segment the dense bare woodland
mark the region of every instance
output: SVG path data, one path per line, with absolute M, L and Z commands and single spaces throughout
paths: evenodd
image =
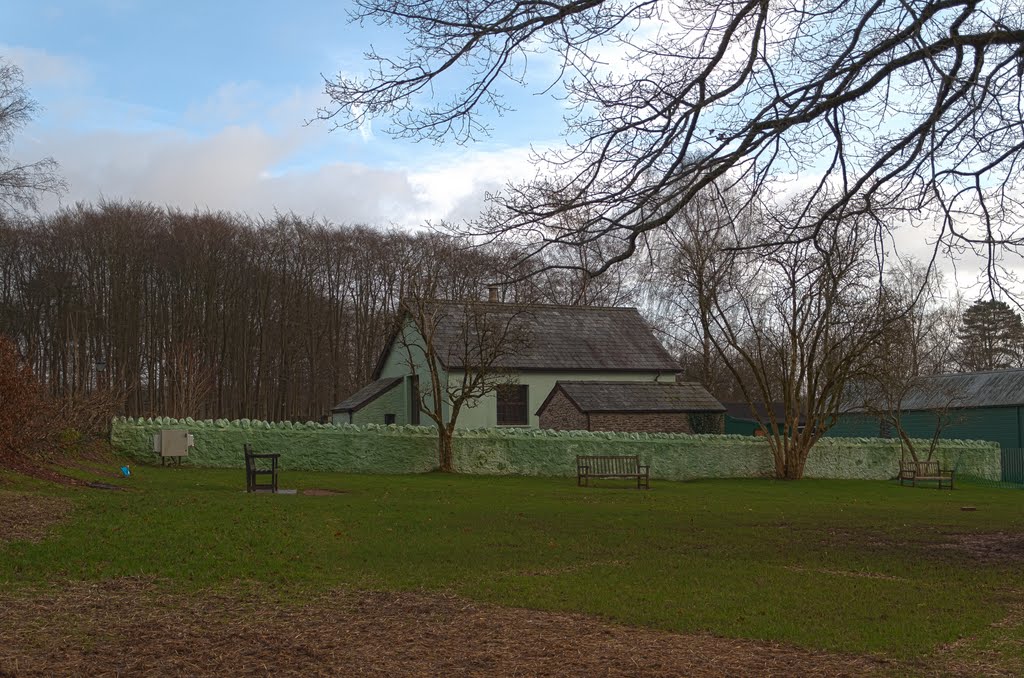
M 399 303 L 424 276 L 432 276 L 431 287 L 442 298 L 480 298 L 488 285 L 515 270 L 515 253 L 466 248 L 461 241 L 443 235 L 334 225 L 284 214 L 268 220 L 221 213 L 185 213 L 138 203 L 105 203 L 98 206 L 81 206 L 49 216 L 0 220 L 0 332 L 13 338 L 35 372 L 55 395 L 105 388 L 121 393 L 126 414 L 275 419 L 318 419 L 336 402 L 368 381 L 376 360 L 394 326 Z M 506 299 L 528 298 L 557 303 L 625 303 L 630 297 L 625 280 L 609 276 L 596 283 L 570 271 L 549 271 L 530 281 L 505 287 Z

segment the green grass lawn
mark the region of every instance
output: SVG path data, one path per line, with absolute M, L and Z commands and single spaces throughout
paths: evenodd
M 728 480 L 679 483 L 653 482 L 651 491 L 628 490 L 628 483 L 578 489 L 573 479 L 501 478 L 438 475 L 374 476 L 286 472 L 283 487 L 333 489 L 344 493 L 331 496 L 246 495 L 241 471 L 137 467 L 128 492 L 71 489 L 0 475 L 0 490 L 70 496 L 76 511 L 43 542 L 0 542 L 0 591 L 64 581 L 146 576 L 180 592 L 237 587 L 239 580 L 272 583 L 278 595 L 294 600 L 326 587 L 441 590 L 500 605 L 581 612 L 632 625 L 790 643 L 809 648 L 914 657 L 961 638 L 960 653 L 1020 645 L 1022 627 L 997 623 L 1024 601 L 1024 491 L 966 486 L 953 492 L 899 487 L 889 482 Z

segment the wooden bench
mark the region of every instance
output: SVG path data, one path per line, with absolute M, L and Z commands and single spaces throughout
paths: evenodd
M 640 465 L 638 455 L 630 456 L 577 456 L 578 486 L 589 486 L 589 478 L 637 478 L 637 488 L 649 489 L 649 466 Z
M 945 484 L 952 491 L 954 483 L 954 471 L 949 469 L 940 469 L 938 460 L 924 461 L 900 460 L 899 484 L 904 485 L 908 480 L 914 487 L 918 481 L 932 481 L 937 482 L 937 489 L 942 489 Z
M 244 448 L 246 471 L 246 492 L 267 491 L 278 493 L 278 461 L 280 454 L 272 453 L 255 454 L 249 444 L 244 444 Z M 269 482 L 258 483 L 259 476 L 269 476 Z

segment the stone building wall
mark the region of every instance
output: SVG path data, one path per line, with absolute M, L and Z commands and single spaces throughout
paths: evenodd
M 556 389 L 553 395 L 539 415 L 539 425 L 540 429 L 563 430 L 589 430 L 589 423 L 587 415 L 579 410 L 575 405 L 560 389 Z
M 656 433 L 691 433 L 688 417 L 687 413 L 590 413 L 590 430 L 595 431 L 641 432 Z
M 582 413 L 569 398 L 560 390 L 556 390 L 539 415 L 540 428 L 555 430 L 577 430 L 660 433 L 692 433 L 688 413 Z

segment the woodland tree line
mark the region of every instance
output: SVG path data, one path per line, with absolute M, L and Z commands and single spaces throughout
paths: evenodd
M 515 253 L 486 247 L 469 248 L 459 239 L 435 233 L 336 225 L 286 214 L 264 219 L 216 212 L 183 212 L 141 203 L 106 202 L 95 206 L 81 205 L 47 216 L 0 219 L 0 333 L 12 338 L 34 372 L 55 396 L 104 388 L 117 393 L 124 414 L 271 419 L 318 419 L 336 402 L 366 383 L 394 326 L 400 300 L 429 277 L 431 289 L 444 298 L 481 298 L 487 285 L 519 266 L 539 267 L 538 261 L 517 265 Z M 575 304 L 628 304 L 625 281 L 610 274 L 595 282 L 576 272 L 550 270 L 502 289 L 506 299 Z
M 564 247 L 525 263 L 509 248 L 467 247 L 465 241 L 444 234 L 336 225 L 286 214 L 264 219 L 225 213 L 176 211 L 141 203 L 81 205 L 46 216 L 11 216 L 0 221 L 0 333 L 12 338 L 32 369 L 55 395 L 103 389 L 117 393 L 124 414 L 277 419 L 318 419 L 334 403 L 365 384 L 394 325 L 401 300 L 428 280 L 433 294 L 448 299 L 482 298 L 490 282 L 520 278 L 502 288 L 505 300 L 571 304 L 641 306 L 691 379 L 704 383 L 722 400 L 743 400 L 740 381 L 754 382 L 752 370 L 739 358 L 730 372 L 726 359 L 741 346 L 759 346 L 749 328 L 736 328 L 742 301 L 754 300 L 751 289 L 736 280 L 738 263 L 722 258 L 726 226 L 709 218 L 709 207 L 697 217 L 677 219 L 649 254 L 597 278 L 559 266 L 586 265 L 586 247 Z M 960 357 L 973 363 L 961 365 L 947 337 L 959 327 L 959 312 L 930 298 L 916 306 L 919 330 L 912 343 L 925 357 L 909 361 L 918 373 L 1019 365 L 1022 356 L 1007 354 L 1006 346 L 1019 347 L 1019 333 L 995 347 L 1001 362 L 992 365 L 983 339 Z M 914 295 L 914 278 L 890 276 L 904 283 L 903 295 Z M 722 338 L 729 332 L 740 334 L 731 349 Z M 744 281 L 753 279 L 750 261 L 743 261 Z M 776 288 L 767 298 L 781 301 L 786 295 Z M 748 313 L 765 315 L 766 303 Z
M 680 26 L 650 44 L 599 2 L 481 14 L 473 1 L 452 17 L 450 3 L 373 0 L 361 5 L 364 18 L 405 25 L 411 49 L 400 61 L 370 54 L 383 67 L 364 79 L 341 78 L 327 87 L 337 106 L 321 116 L 358 127 L 363 115 L 390 118 L 395 134 L 436 139 L 475 137 L 479 105 L 497 102 L 490 89 L 533 36 L 563 50 L 573 76 L 565 85 L 576 112 L 567 119 L 567 148 L 547 155 L 539 180 L 508 187 L 480 218 L 456 231 L 414 233 L 330 224 L 285 213 L 264 219 L 214 212 L 185 212 L 136 203 L 84 205 L 35 217 L 36 196 L 64 188 L 51 158 L 19 165 L 6 156 L 6 146 L 35 110 L 16 67 L 0 65 L 0 333 L 50 393 L 69 403 L 83 394 L 105 393 L 122 413 L 311 420 L 364 383 L 395 324 L 402 299 L 429 291 L 431 298 L 479 299 L 490 282 L 500 281 L 506 301 L 641 306 L 691 379 L 702 382 L 720 399 L 784 403 L 784 421 L 765 421 L 780 477 L 799 478 L 810 447 L 831 424 L 853 384 L 898 397 L 916 376 L 942 371 L 1022 367 L 1024 326 L 1016 312 L 997 297 L 1013 298 L 996 252 L 1020 252 L 1018 186 L 1023 123 L 1014 117 L 1021 87 L 1019 15 L 988 2 L 955 10 L 924 0 L 895 8 L 841 1 L 815 11 L 766 3 L 732 6 L 722 20 Z M 911 262 L 892 249 L 895 233 L 910 225 L 929 229 L 936 254 L 970 247 L 987 252 L 986 298 L 965 311 L 962 299 L 945 299 L 934 262 Z M 451 48 L 476 67 L 476 81 L 439 109 L 409 106 L 408 98 L 461 59 L 437 58 Z M 609 31 L 644 62 L 661 53 L 641 79 L 607 79 L 587 46 Z M 789 49 L 768 48 L 762 28 L 793 23 L 806 29 L 776 36 Z M 794 174 L 820 178 L 812 188 L 792 195 L 775 190 Z M 736 48 L 750 52 L 745 66 L 736 70 L 722 57 Z M 889 98 L 890 88 L 918 92 L 914 103 Z M 622 15 L 644 18 L 651 7 L 641 2 Z M 535 12 L 534 30 L 521 34 L 519 19 Z

